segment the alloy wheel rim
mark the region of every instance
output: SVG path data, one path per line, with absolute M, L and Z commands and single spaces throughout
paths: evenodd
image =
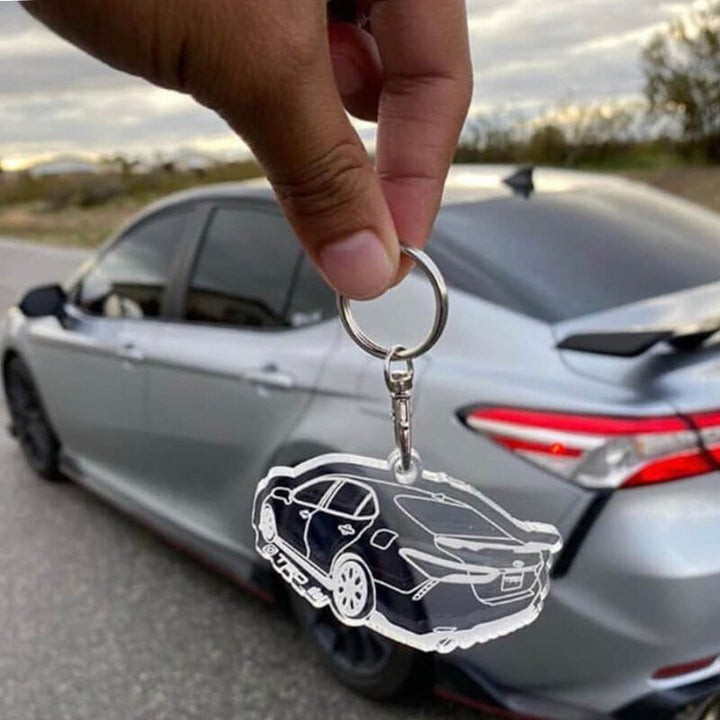
M 338 608 L 342 614 L 350 618 L 360 615 L 367 602 L 369 589 L 366 574 L 358 562 L 352 560 L 343 564 L 340 570 L 335 590 L 335 598 Z

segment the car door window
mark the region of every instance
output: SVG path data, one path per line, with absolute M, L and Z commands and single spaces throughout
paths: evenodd
M 330 502 L 328 508 L 332 512 L 339 513 L 353 517 L 364 504 L 370 494 L 367 489 L 355 483 L 345 482 L 337 491 Z
M 163 298 L 187 219 L 192 211 L 192 207 L 187 206 L 155 214 L 132 228 L 108 250 L 81 280 L 74 296 L 75 303 L 87 314 L 109 317 L 152 318 L 160 316 Z
M 377 503 L 373 494 L 369 494 L 355 512 L 355 517 L 362 518 L 367 518 L 376 515 L 378 511 Z
M 315 506 L 319 505 L 326 494 L 330 489 L 334 482 L 330 480 L 319 480 L 308 484 L 298 489 L 295 494 L 295 500 L 303 504 Z
M 256 328 L 271 327 L 290 327 L 287 318 L 287 305 L 291 284 L 298 268 L 300 252 L 287 221 L 275 212 L 239 206 L 222 206 L 214 212 L 193 271 L 187 295 L 185 316 L 188 321 Z
M 335 293 L 322 278 L 308 257 L 303 256 L 292 294 L 288 316 L 289 323 L 293 327 L 301 327 L 321 322 L 336 316 L 337 310 Z

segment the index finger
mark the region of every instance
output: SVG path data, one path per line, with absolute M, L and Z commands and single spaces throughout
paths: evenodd
M 470 102 L 473 78 L 464 0 L 378 0 L 371 6 L 370 23 L 381 56 L 385 77 L 379 105 L 376 156 L 377 169 L 400 239 L 407 244 L 418 247 L 425 245 L 436 216 L 446 178 Z

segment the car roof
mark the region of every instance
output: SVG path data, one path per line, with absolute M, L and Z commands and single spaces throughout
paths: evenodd
M 390 496 L 394 498 L 400 496 L 448 503 L 456 506 L 460 504 L 470 508 L 467 498 L 454 497 L 453 490 L 458 490 L 449 485 L 444 485 L 438 489 L 422 488 L 412 485 L 403 485 L 388 477 L 383 478 L 359 475 L 355 475 L 350 472 L 333 472 L 319 477 L 307 480 L 296 487 L 296 491 L 314 482 L 327 480 L 333 482 L 348 483 L 365 487 L 373 491 L 381 487 L 389 490 Z M 485 505 L 486 501 L 478 497 L 474 498 L 481 501 Z
M 442 201 L 443 206 L 456 205 L 512 196 L 515 192 L 503 181 L 519 170 L 517 166 L 505 165 L 469 165 L 453 165 L 448 176 Z M 176 204 L 193 201 L 225 199 L 252 199 L 277 202 L 271 186 L 265 177 L 245 181 L 204 185 L 169 195 L 148 206 L 142 214 L 146 215 Z M 564 193 L 581 189 L 617 187 L 631 182 L 611 175 L 550 168 L 536 168 L 532 171 L 536 194 Z

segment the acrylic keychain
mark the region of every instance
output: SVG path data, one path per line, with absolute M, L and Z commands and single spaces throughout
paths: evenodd
M 348 298 L 339 297 L 340 317 L 347 332 L 362 349 L 385 362 L 385 380 L 390 394 L 396 447 L 387 460 L 337 453 L 317 457 L 294 467 L 275 467 L 258 483 L 252 517 L 257 550 L 296 592 L 316 608 L 329 607 L 340 622 L 349 626 L 365 626 L 398 642 L 423 651 L 447 652 L 497 638 L 526 626 L 539 616 L 549 589 L 549 570 L 553 557 L 561 548 L 560 533 L 550 524 L 518 520 L 471 485 L 442 473 L 423 470 L 419 454 L 412 448 L 412 420 L 413 360 L 430 350 L 442 335 L 448 316 L 448 296 L 444 279 L 433 261 L 422 251 L 404 247 L 401 251 L 413 260 L 431 281 L 438 309 L 429 336 L 419 346 L 384 348 L 367 337 L 354 319 Z

